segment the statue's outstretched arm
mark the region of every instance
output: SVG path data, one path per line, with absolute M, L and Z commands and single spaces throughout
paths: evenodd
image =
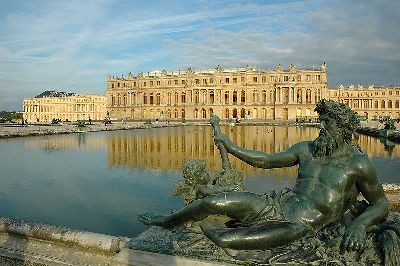
M 347 229 L 342 241 L 342 250 L 355 250 L 363 248 L 366 237 L 366 232 L 370 226 L 377 225 L 383 220 L 387 218 L 388 212 L 388 202 L 385 196 L 383 188 L 378 178 L 375 170 L 368 158 L 365 156 L 365 161 L 357 164 L 356 166 L 360 172 L 357 178 L 356 185 L 358 189 L 363 195 L 370 205 L 357 217 Z
M 298 164 L 298 155 L 302 146 L 304 146 L 304 143 L 301 143 L 294 145 L 290 148 L 287 151 L 273 154 L 269 154 L 259 151 L 248 150 L 244 148 L 238 146 L 231 141 L 226 135 L 222 134 L 220 129 L 219 122 L 219 118 L 213 114 L 210 120 L 212 126 L 214 130 L 214 140 L 220 145 L 221 143 L 225 147 L 226 151 L 238 158 L 253 166 L 266 169 L 292 166 Z

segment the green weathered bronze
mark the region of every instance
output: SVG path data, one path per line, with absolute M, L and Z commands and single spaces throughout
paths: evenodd
M 232 219 L 228 225 L 218 221 L 206 221 L 199 225 L 204 235 L 218 246 L 227 250 L 272 250 L 286 246 L 301 239 L 315 236 L 333 224 L 343 221 L 345 226 L 339 240 L 333 238 L 336 233 L 332 233 L 332 239 L 326 242 L 333 246 L 339 241 L 338 248 L 342 253 L 355 251 L 362 252 L 367 242 L 367 234 L 387 219 L 388 213 L 388 202 L 374 168 L 367 155 L 363 153 L 357 145 L 352 144 L 352 134 L 359 124 L 356 114 L 347 106 L 331 100 L 321 100 L 315 108 L 320 120 L 320 134 L 316 140 L 297 143 L 284 152 L 272 154 L 244 149 L 236 145 L 226 136 L 221 133 L 219 126 L 219 118 L 214 115 L 210 118 L 214 131 L 214 138 L 222 153 L 227 152 L 255 167 L 267 169 L 299 165 L 298 176 L 295 186 L 292 190 L 287 189 L 268 195 L 263 195 L 240 191 L 213 193 L 193 201 L 183 208 L 169 215 L 158 215 L 150 213 L 139 216 L 139 220 L 146 224 L 156 225 L 166 228 L 173 228 L 189 221 L 201 221 L 211 215 L 225 215 Z M 400 243 L 396 234 L 400 233 L 394 229 L 385 232 L 381 226 L 380 238 L 383 242 L 386 265 L 395 265 L 398 261 Z M 366 199 L 361 207 L 357 200 L 359 193 Z

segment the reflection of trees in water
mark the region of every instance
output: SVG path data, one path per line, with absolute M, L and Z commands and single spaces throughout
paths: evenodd
M 95 150 L 104 149 L 105 147 L 104 136 L 98 135 L 85 135 L 88 133 L 79 133 L 77 134 L 59 135 L 45 136 L 38 138 L 33 138 L 24 140 L 24 145 L 31 147 L 37 147 L 41 150 L 48 153 L 55 152 L 62 152 L 70 150 L 76 150 L 80 149 Z
M 77 136 L 77 142 L 79 147 L 87 145 L 86 144 L 86 133 L 78 133 Z

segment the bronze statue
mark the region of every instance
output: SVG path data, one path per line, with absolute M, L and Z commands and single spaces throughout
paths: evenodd
M 304 237 L 314 235 L 322 228 L 341 219 L 345 213 L 357 203 L 357 197 L 360 192 L 369 203 L 347 227 L 340 244 L 342 251 L 362 250 L 366 239 L 367 231 L 385 220 L 388 214 L 388 202 L 374 168 L 368 157 L 356 145 L 352 144 L 352 135 L 359 123 L 355 113 L 347 106 L 331 100 L 321 100 L 314 110 L 319 113 L 320 133 L 316 140 L 297 143 L 284 152 L 272 154 L 244 149 L 236 145 L 226 136 L 221 133 L 219 125 L 219 118 L 214 115 L 210 118 L 214 131 L 214 138 L 217 144 L 223 147 L 229 153 L 253 166 L 266 169 L 299 165 L 298 176 L 295 186 L 292 190 L 285 189 L 276 194 L 268 195 L 237 191 L 212 194 L 192 202 L 183 208 L 169 215 L 158 215 L 150 213 L 139 216 L 139 220 L 146 224 L 157 225 L 166 228 L 171 228 L 189 221 L 200 221 L 211 215 L 219 214 L 227 216 L 238 222 L 240 226 L 228 227 L 220 222 L 206 222 L 200 225 L 204 234 L 217 245 L 223 248 L 238 250 L 261 250 L 284 246 Z

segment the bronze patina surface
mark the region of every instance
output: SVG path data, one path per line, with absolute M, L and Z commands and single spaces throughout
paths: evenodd
M 191 238 L 182 228 L 179 232 L 175 230 L 188 222 L 200 221 L 201 236 L 206 236 L 207 240 L 237 260 L 271 264 L 286 262 L 321 262 L 342 263 L 351 262 L 364 264 L 383 263 L 387 265 L 399 265 L 400 252 L 400 223 L 397 212 L 392 214 L 388 220 L 388 202 L 374 168 L 367 155 L 362 152 L 358 146 L 352 144 L 352 135 L 359 124 L 356 114 L 347 106 L 331 100 L 321 100 L 316 106 L 320 121 L 320 134 L 316 140 L 297 143 L 284 152 L 272 154 L 245 149 L 236 145 L 220 131 L 218 117 L 214 116 L 210 119 L 214 130 L 214 139 L 220 150 L 225 170 L 230 168 L 223 153 L 229 153 L 253 166 L 266 169 L 298 165 L 298 176 L 294 188 L 262 195 L 239 190 L 237 186 L 226 184 L 215 189 L 208 189 L 209 193 L 194 193 L 196 200 L 187 200 L 188 205 L 169 215 L 161 215 L 150 213 L 140 215 L 139 220 L 146 224 L 155 225 L 174 230 L 175 234 L 184 234 L 178 239 Z M 219 220 L 210 220 L 208 216 L 223 215 L 230 219 L 224 223 Z M 360 194 L 367 200 L 359 202 L 356 197 Z M 205 181 L 201 186 L 209 186 L 210 181 Z M 132 245 L 138 247 L 138 243 Z

